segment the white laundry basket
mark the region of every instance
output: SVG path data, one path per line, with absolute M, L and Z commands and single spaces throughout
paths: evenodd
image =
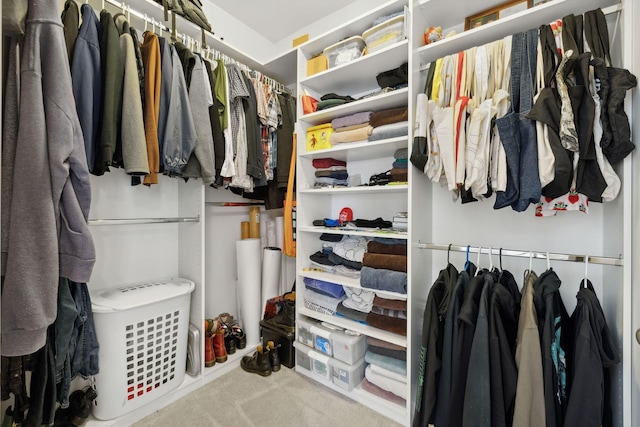
M 196 285 L 188 279 L 177 278 L 146 283 L 128 285 L 115 289 L 99 291 L 91 294 L 93 314 L 97 338 L 99 343 L 99 374 L 94 378 L 97 394 L 92 413 L 97 419 L 107 420 L 119 417 L 146 404 L 178 387 L 183 381 L 186 368 L 187 343 L 190 305 L 190 294 Z

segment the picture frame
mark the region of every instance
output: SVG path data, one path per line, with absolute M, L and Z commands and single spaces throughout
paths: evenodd
M 544 3 L 547 0 L 510 0 L 493 7 L 465 18 L 465 31 L 478 27 L 525 10 L 538 4 Z

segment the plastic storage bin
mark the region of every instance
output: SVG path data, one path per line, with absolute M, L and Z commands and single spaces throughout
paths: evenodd
M 308 354 L 310 359 L 311 371 L 318 376 L 328 381 L 331 381 L 332 372 L 330 362 L 331 358 L 326 355 L 314 350 L 309 350 Z
M 353 36 L 332 45 L 324 49 L 323 53 L 327 58 L 328 67 L 331 68 L 346 64 L 362 56 L 365 48 L 365 40 L 360 36 Z
M 330 142 L 330 136 L 333 132 L 333 129 L 331 123 L 322 124 L 310 127 L 307 129 L 306 138 L 306 150 L 309 151 L 332 148 L 332 144 Z
M 366 365 L 364 357 L 352 364 L 349 364 L 334 358 L 330 360 L 332 375 L 332 379 L 333 383 L 349 391 L 361 383 L 365 374 L 365 365 Z
M 405 38 L 405 19 L 404 15 L 399 15 L 365 31 L 362 36 L 366 43 L 367 49 L 369 54 L 398 42 Z
M 320 322 L 305 317 L 301 317 L 296 320 L 296 328 L 298 336 L 297 337 L 298 341 L 304 344 L 309 347 L 313 348 L 314 344 L 314 337 L 311 328 L 316 325 L 320 325 Z
M 135 284 L 113 289 L 99 291 L 91 294 L 93 312 L 96 334 L 100 345 L 99 354 L 100 372 L 95 377 L 95 384 L 98 396 L 92 410 L 94 416 L 101 420 L 113 419 L 136 409 L 174 390 L 182 383 L 185 374 L 190 305 L 190 294 L 196 286 L 192 281 L 178 278 L 147 283 Z
M 294 344 L 296 355 L 296 365 L 305 369 L 311 372 L 311 361 L 309 353 L 312 349 L 299 342 L 294 342 Z
M 340 330 L 331 333 L 331 338 L 333 354 L 334 358 L 347 363 L 352 364 L 364 357 L 366 349 L 366 343 L 365 336 L 355 332 L 347 330 Z

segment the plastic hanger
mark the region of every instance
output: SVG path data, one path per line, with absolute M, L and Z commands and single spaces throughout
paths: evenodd
M 584 260 L 585 258 L 585 265 L 584 278 L 582 282 L 582 287 L 586 287 L 587 286 L 588 274 L 588 265 L 589 255 L 585 255 Z
M 490 264 L 489 270 L 490 272 L 493 271 L 494 265 L 493 266 L 492 251 L 492 247 L 489 247 L 489 251 L 488 253 Z
M 467 245 L 466 252 L 465 269 L 466 269 L 469 264 L 469 259 L 470 245 Z
M 502 252 L 503 248 L 501 247 L 499 250 L 499 261 L 500 269 L 501 273 L 503 271 L 502 260 Z
M 144 17 L 144 31 L 145 33 L 148 29 L 148 22 L 149 20 L 147 14 L 145 14 Z
M 532 265 L 533 253 L 534 252 L 530 251 L 529 260 L 529 273 L 533 272 L 532 271 Z
M 549 252 L 546 252 L 547 266 L 547 270 L 551 270 L 550 263 L 550 259 Z
M 449 244 L 447 252 L 447 264 L 450 264 L 450 253 L 452 245 L 453 244 Z
M 477 262 L 476 264 L 477 268 L 476 272 L 476 276 L 480 276 L 479 275 L 481 271 L 480 264 L 480 256 L 482 249 L 482 247 L 480 246 L 478 247 L 477 258 Z

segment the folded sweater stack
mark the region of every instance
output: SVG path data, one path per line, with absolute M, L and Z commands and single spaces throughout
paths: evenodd
M 365 112 L 360 112 L 347 116 L 340 117 L 335 119 L 331 122 L 334 132 L 331 134 L 330 139 L 331 144 L 335 145 L 341 143 L 360 141 L 366 141 L 369 137 L 373 129 L 369 122 L 371 117 L 374 113 L 370 110 Z
M 314 186 L 315 188 L 348 186 L 348 175 L 346 162 L 330 158 L 324 158 L 322 159 L 314 159 L 312 163 L 315 169 L 315 179 Z
M 374 113 L 371 117 L 370 124 L 373 128 L 369 137 L 369 141 L 374 141 L 409 135 L 408 134 L 408 107 L 401 107 L 399 108 L 389 109 Z

